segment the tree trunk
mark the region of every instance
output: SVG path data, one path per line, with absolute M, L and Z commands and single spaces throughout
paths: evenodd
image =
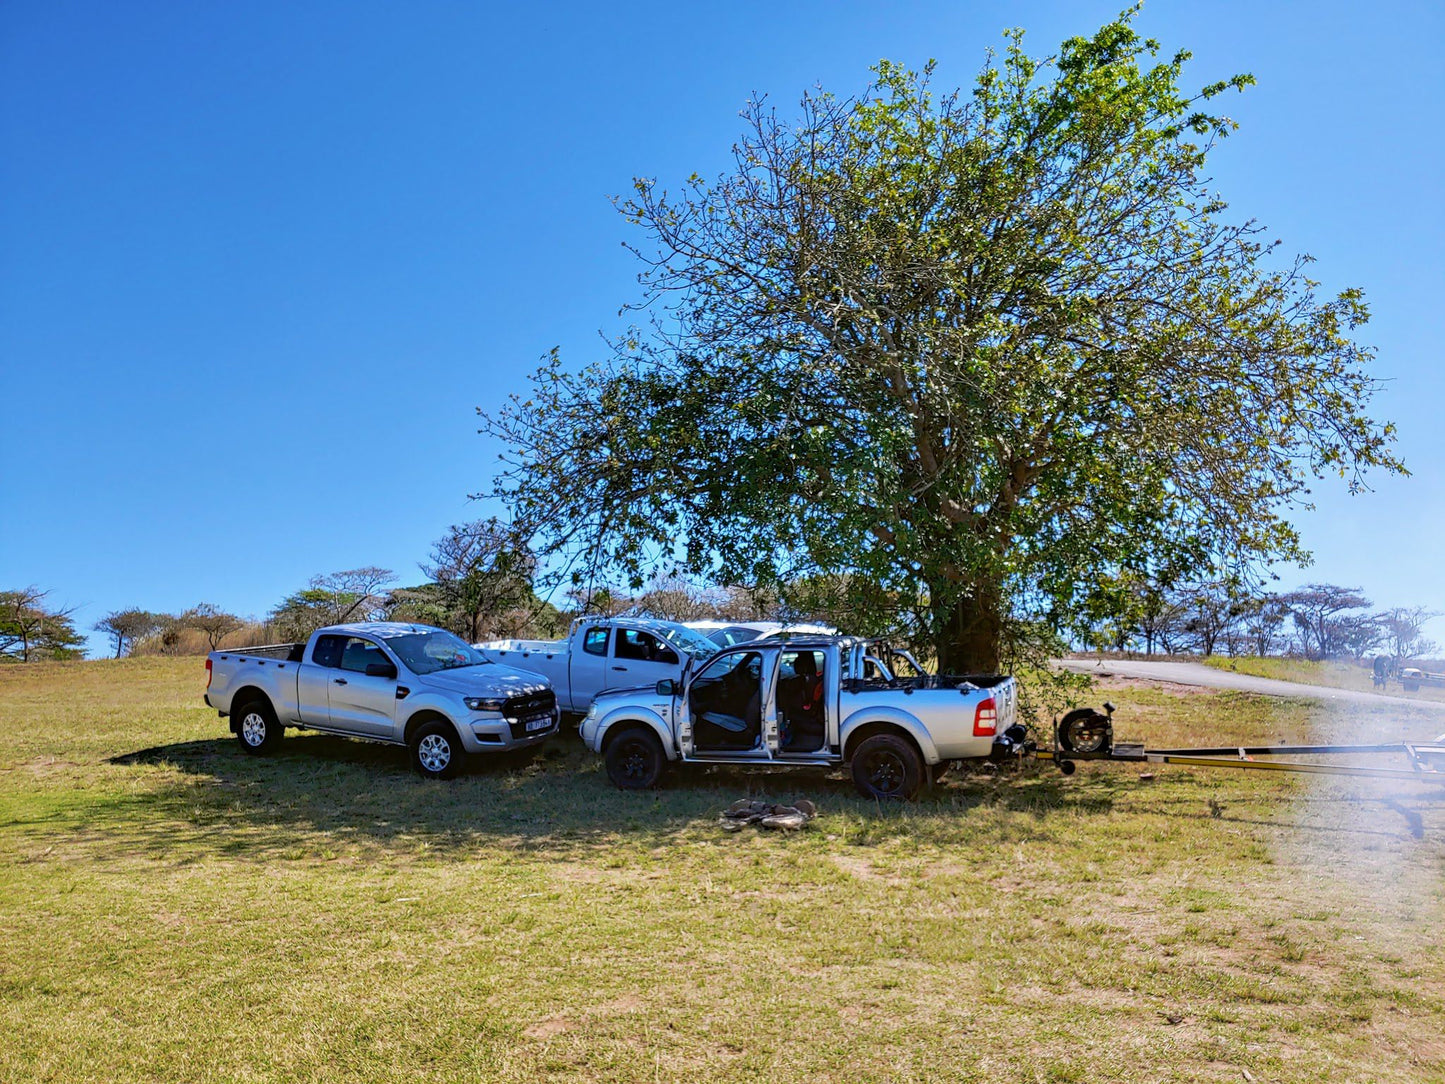
M 991 588 L 981 588 L 948 604 L 935 607 L 933 615 L 938 656 L 938 673 L 943 674 L 974 674 L 997 673 L 1000 666 L 1000 649 L 1003 625 L 998 590 Z M 935 592 L 934 597 L 939 597 L 942 592 Z

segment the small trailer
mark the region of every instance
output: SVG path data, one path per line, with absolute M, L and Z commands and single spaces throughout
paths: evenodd
M 1363 744 L 1274 745 L 1149 749 L 1143 743 L 1115 742 L 1113 734 L 1113 705 L 1106 701 L 1102 712 L 1089 708 L 1074 710 L 1053 723 L 1053 748 L 1037 748 L 1020 726 L 1011 727 L 995 744 L 999 759 L 1034 757 L 1055 762 L 1064 775 L 1072 775 L 1079 761 L 1097 760 L 1130 763 L 1175 764 L 1187 766 L 1392 779 L 1445 786 L 1445 734 L 1431 742 L 1407 742 Z M 1362 755 L 1403 757 L 1406 767 L 1399 767 L 1278 759 L 1303 756 L 1357 757 Z

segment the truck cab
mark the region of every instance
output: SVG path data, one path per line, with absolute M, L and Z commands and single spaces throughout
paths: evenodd
M 485 657 L 500 664 L 533 671 L 546 677 L 555 691 L 562 710 L 578 714 L 586 712 L 597 695 L 609 690 L 651 687 L 664 678 L 677 678 L 716 651 L 716 645 L 696 631 L 674 622 L 638 617 L 586 617 L 573 622 L 566 639 L 552 641 L 530 640 L 499 640 L 474 645 Z

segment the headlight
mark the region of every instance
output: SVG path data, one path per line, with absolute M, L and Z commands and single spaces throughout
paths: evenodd
M 485 711 L 498 712 L 502 711 L 505 703 L 505 698 L 490 698 L 468 697 L 463 700 L 466 707 L 472 711 Z

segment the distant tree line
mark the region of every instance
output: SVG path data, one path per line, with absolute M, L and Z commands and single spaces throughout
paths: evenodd
M 1380 655 L 1397 661 L 1430 656 L 1439 646 L 1425 635 L 1425 625 L 1439 614 L 1423 607 L 1396 607 L 1377 611 L 1361 589 L 1317 582 L 1283 593 L 1248 589 L 1224 579 L 1164 586 L 1144 578 L 1116 577 L 1097 592 L 1080 637 L 1093 649 L 1126 652 L 1213 655 L 1288 655 L 1313 660 L 1346 658 L 1360 660 Z
M 555 604 L 538 596 L 536 558 L 514 531 L 494 518 L 450 526 L 418 568 L 425 579 L 406 586 L 392 570 L 370 566 L 316 575 L 260 618 L 244 618 L 205 601 L 177 614 L 132 607 L 109 612 L 92 627 L 107 636 L 110 655 L 196 654 L 221 648 L 300 640 L 324 625 L 367 620 L 411 621 L 447 628 L 471 643 L 496 638 L 558 636 L 575 616 L 637 614 L 672 620 L 769 620 L 823 623 L 859 635 L 888 635 L 928 655 L 929 598 L 906 598 L 862 577 L 833 574 L 799 578 L 783 593 L 772 587 L 707 585 L 676 572 L 657 575 L 636 591 L 609 585 L 576 586 Z M 1397 661 L 1430 656 L 1438 646 L 1424 635 L 1425 624 L 1438 614 L 1420 606 L 1375 610 L 1360 589 L 1313 583 L 1282 594 L 1250 589 L 1226 579 L 1171 583 L 1130 574 L 1101 580 L 1080 611 L 1059 616 L 1032 635 L 1052 637 L 1058 651 L 1071 642 L 1099 650 L 1153 654 L 1293 655 L 1310 659 L 1388 657 Z M 74 627 L 73 610 L 51 606 L 48 592 L 33 586 L 0 592 L 0 662 L 76 659 L 83 656 L 84 637 Z

